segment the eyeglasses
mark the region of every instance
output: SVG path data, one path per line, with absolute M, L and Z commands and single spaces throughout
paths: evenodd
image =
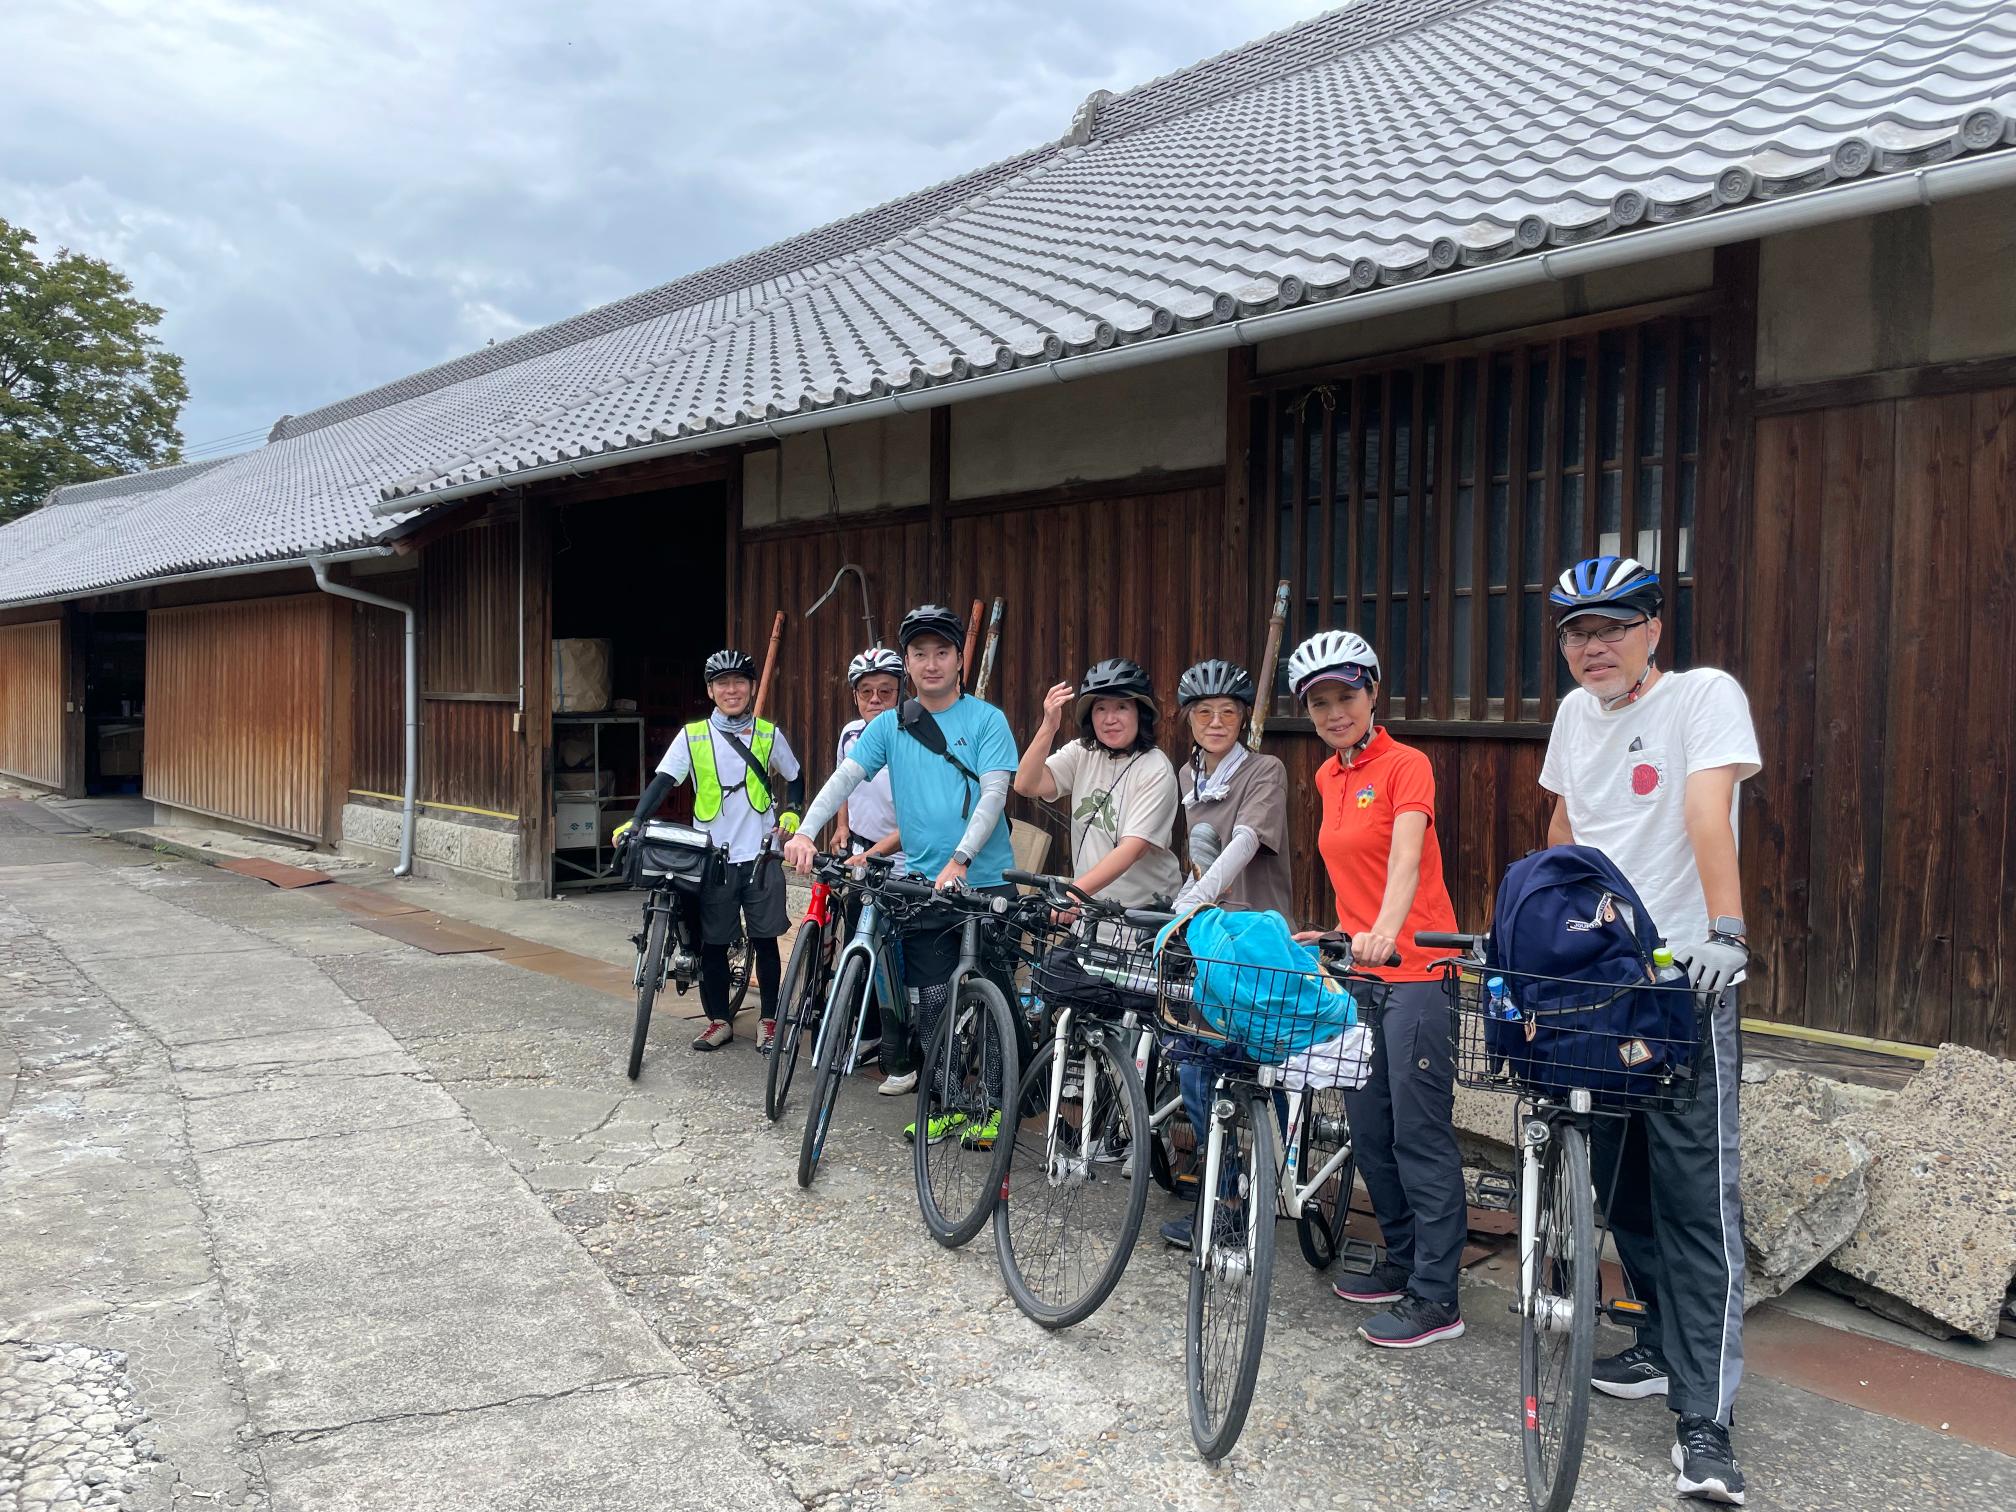
M 1194 723 L 1205 726 L 1222 726 L 1235 727 L 1242 721 L 1243 711 L 1238 709 L 1228 710 L 1200 709 L 1193 710 L 1190 716 Z
M 1608 645 L 1614 645 L 1621 641 L 1629 630 L 1647 623 L 1646 617 L 1629 621 L 1613 621 L 1596 630 L 1563 630 L 1559 632 L 1559 643 L 1565 651 L 1578 651 L 1585 649 L 1592 640 Z

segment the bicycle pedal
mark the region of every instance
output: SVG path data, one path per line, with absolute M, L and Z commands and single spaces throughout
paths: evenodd
M 1622 1326 L 1636 1329 L 1644 1327 L 1651 1316 L 1649 1307 L 1644 1302 L 1625 1298 L 1605 1300 L 1602 1306 L 1603 1313 L 1612 1321 Z
M 1340 1239 L 1335 1262 L 1345 1271 L 1355 1274 L 1370 1274 L 1376 1266 L 1379 1256 L 1379 1246 L 1371 1241 L 1346 1237 Z
M 1513 1211 L 1518 1194 L 1517 1182 L 1510 1175 L 1485 1171 L 1478 1174 L 1471 1204 L 1482 1210 L 1509 1212 Z

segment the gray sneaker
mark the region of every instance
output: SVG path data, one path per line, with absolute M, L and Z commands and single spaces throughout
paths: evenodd
M 888 1096 L 899 1096 L 914 1092 L 917 1081 L 917 1073 L 913 1071 L 902 1075 L 887 1077 L 877 1089 L 879 1095 Z

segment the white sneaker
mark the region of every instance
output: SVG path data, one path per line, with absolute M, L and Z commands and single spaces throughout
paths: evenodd
M 900 1096 L 914 1091 L 917 1083 L 917 1073 L 913 1071 L 904 1075 L 887 1077 L 877 1090 L 879 1095 L 888 1096 Z

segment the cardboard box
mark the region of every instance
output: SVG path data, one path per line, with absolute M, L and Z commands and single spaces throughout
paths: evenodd
M 597 844 L 601 823 L 599 803 L 593 800 L 575 800 L 559 799 L 555 805 L 555 849 L 592 848 Z
M 613 771 L 558 771 L 553 775 L 555 793 L 561 797 L 590 796 L 605 796 L 613 792 Z

